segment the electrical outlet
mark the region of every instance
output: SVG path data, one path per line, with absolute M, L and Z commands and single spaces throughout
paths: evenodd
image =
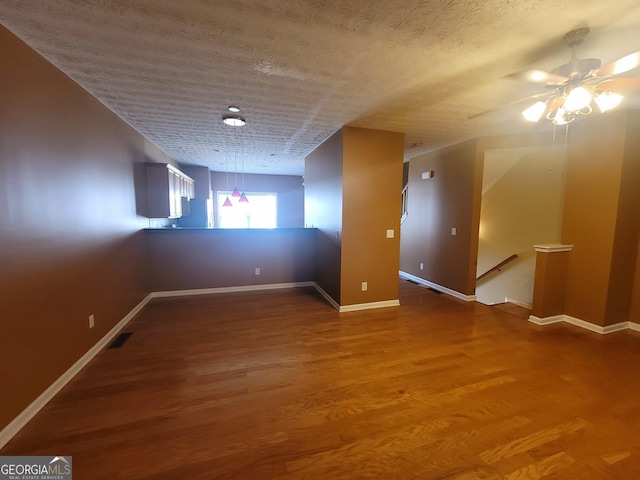
M 453 227 L 452 229 L 451 227 L 451 235 L 454 236 L 457 234 L 457 228 Z
M 91 314 L 89 317 L 89 328 L 93 328 L 95 325 L 95 319 L 94 314 Z
M 424 270 L 424 264 L 421 262 L 419 265 L 420 270 Z
M 261 274 L 261 269 L 258 267 L 256 267 L 255 270 L 255 275 L 257 276 Z
M 368 286 L 367 282 L 362 282 L 362 283 L 361 287 L 362 291 L 367 291 L 368 287 Z

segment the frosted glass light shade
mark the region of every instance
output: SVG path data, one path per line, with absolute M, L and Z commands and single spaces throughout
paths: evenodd
M 523 117 L 528 121 L 533 122 L 538 122 L 542 116 L 546 109 L 546 105 L 543 101 L 538 101 L 533 105 L 528 108 L 522 112 Z
M 573 112 L 578 111 L 586 107 L 591 103 L 592 97 L 590 92 L 586 88 L 582 87 L 577 87 L 572 89 L 567 97 L 566 101 L 564 103 L 564 108 L 568 111 Z
M 595 101 L 599 108 L 601 112 L 605 112 L 615 107 L 620 103 L 624 96 L 610 92 L 604 92 L 596 97 Z

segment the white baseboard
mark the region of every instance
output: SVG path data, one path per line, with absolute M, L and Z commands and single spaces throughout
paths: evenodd
M 261 284 L 241 286 L 221 287 L 171 291 L 164 291 L 154 292 L 151 294 L 153 298 L 159 298 L 176 297 L 196 295 L 205 295 L 227 293 L 243 292 L 289 288 L 311 286 L 315 286 L 314 282 L 297 282 L 295 283 Z
M 505 297 L 505 303 L 510 303 L 530 310 L 532 309 L 532 304 L 530 303 L 519 301 L 518 300 L 507 297 Z
M 563 322 L 603 335 L 629 329 L 637 331 L 640 331 L 640 324 L 629 322 L 622 322 L 615 324 L 605 326 L 601 326 L 573 317 L 566 315 L 558 315 L 541 318 L 531 315 L 528 320 L 533 323 L 543 326 L 555 323 L 559 323 Z
M 542 326 L 557 323 L 564 322 L 564 315 L 559 315 L 553 316 L 540 318 L 533 315 L 530 315 L 528 319 L 529 322 Z
M 325 290 L 321 288 L 318 284 L 314 283 L 313 285 L 316 290 L 332 305 L 336 310 L 340 311 L 340 306 Z
M 603 327 L 603 334 L 606 334 L 630 329 L 630 322 L 620 322 L 620 323 L 609 325 Z
M 406 279 L 441 292 L 455 297 L 456 298 L 466 301 L 476 301 L 476 295 L 467 295 L 429 281 L 405 272 L 401 271 L 399 273 L 400 277 Z
M 400 305 L 399 299 L 393 300 L 374 302 L 341 306 L 321 287 L 314 283 L 313 285 L 318 292 L 340 313 L 364 310 L 378 308 L 391 307 Z
M 127 323 L 137 315 L 152 298 L 150 293 L 89 350 L 55 381 L 43 392 L 26 408 L 5 427 L 0 432 L 0 449 L 10 441 L 42 408 L 78 373 L 112 340 Z
M 345 305 L 339 307 L 339 312 L 349 312 L 380 308 L 399 306 L 401 304 L 397 298 L 396 300 L 380 301 L 376 302 L 372 302 L 360 304 Z

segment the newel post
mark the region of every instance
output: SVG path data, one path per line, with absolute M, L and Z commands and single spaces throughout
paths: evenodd
M 550 244 L 552 245 L 535 245 L 536 253 L 536 262 L 531 321 L 541 324 L 551 322 L 564 314 L 566 283 L 569 255 L 574 245 Z

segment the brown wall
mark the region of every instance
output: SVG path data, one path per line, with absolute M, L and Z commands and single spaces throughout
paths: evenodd
M 617 218 L 612 260 L 611 277 L 608 294 L 608 301 L 605 320 L 605 324 L 612 324 L 627 320 L 631 309 L 636 264 L 638 260 L 637 255 L 637 244 L 640 237 L 640 135 L 640 113 L 635 111 L 620 112 L 626 119 L 626 125 L 618 204 Z
M 0 235 L 0 304 L 2 308 L 0 319 L 0 382 L 2 389 L 0 408 L 0 430 L 88 350 L 149 293 L 142 231 L 147 221 L 136 214 L 135 178 L 147 156 L 162 157 L 161 153 L 85 91 L 6 30 L 0 27 L 0 164 L 0 210 L 4 213 Z M 95 314 L 96 328 L 88 329 L 88 316 Z
M 304 226 L 304 191 L 303 180 L 301 176 L 276 175 L 244 174 L 244 191 L 249 192 L 262 192 L 277 193 L 277 216 L 278 228 L 295 228 Z M 230 173 L 227 188 L 227 174 L 223 172 L 212 172 L 211 176 L 214 201 L 214 211 L 217 211 L 217 191 L 233 190 L 235 183 L 235 173 Z M 243 189 L 242 175 L 238 174 L 239 190 Z M 218 221 L 217 216 L 213 225 L 217 225 Z
M 637 186 L 640 182 L 638 142 L 635 138 L 637 125 L 637 113 L 618 111 L 594 117 L 575 125 L 570 132 L 570 139 L 562 235 L 562 243 L 575 245 L 570 255 L 565 314 L 602 326 L 627 321 L 632 296 L 638 240 L 639 221 L 637 213 L 640 209 Z
M 404 134 L 392 132 L 351 127 L 343 127 L 343 220 L 340 305 L 351 305 L 398 299 L 398 279 L 400 248 L 400 227 Z M 394 230 L 394 238 L 386 238 L 387 230 Z M 368 282 L 368 291 L 362 291 L 362 282 Z
M 466 142 L 413 158 L 410 162 L 408 188 L 408 216 L 402 225 L 401 240 L 400 270 L 466 295 L 474 295 L 482 178 L 482 155 L 476 151 L 476 140 Z M 434 172 L 433 179 L 421 180 L 421 173 L 430 170 Z M 453 226 L 457 229 L 455 237 L 450 233 Z M 420 270 L 419 263 L 424 263 L 424 270 Z
M 305 226 L 317 228 L 316 247 L 315 256 L 316 262 L 315 281 L 330 297 L 340 304 L 340 267 L 341 263 L 342 215 L 342 169 L 343 131 L 339 130 L 305 158 Z
M 313 281 L 315 229 L 304 229 L 161 229 L 145 231 L 145 240 L 153 261 L 149 268 L 153 292 L 240 286 Z M 255 268 L 260 268 L 260 275 L 255 275 Z

